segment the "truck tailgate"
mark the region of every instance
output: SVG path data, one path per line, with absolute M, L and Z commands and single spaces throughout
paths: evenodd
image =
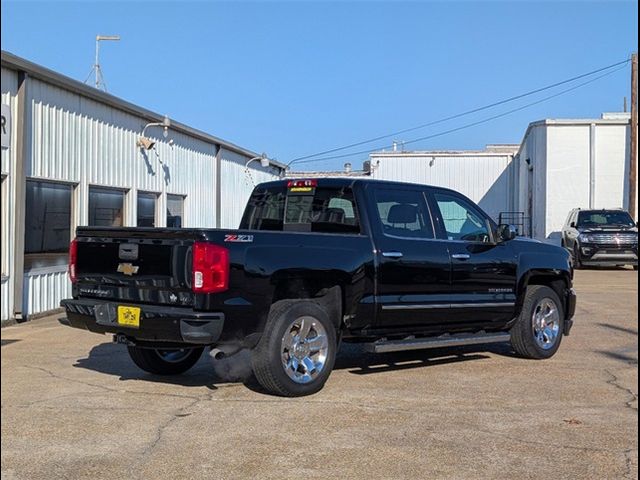
M 191 287 L 191 249 L 194 242 L 202 237 L 201 231 L 182 229 L 110 228 L 82 227 L 77 230 L 74 292 L 80 297 L 86 297 L 162 305 L 183 306 L 193 306 L 194 296 Z

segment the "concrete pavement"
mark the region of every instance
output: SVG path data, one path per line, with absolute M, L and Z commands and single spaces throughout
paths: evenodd
M 637 271 L 577 271 L 578 308 L 574 330 L 551 361 L 530 361 L 515 357 L 507 345 L 375 355 L 365 354 L 359 346 L 345 345 L 339 354 L 336 369 L 320 394 L 300 399 L 285 399 L 264 395 L 256 385 L 223 381 L 224 368 L 215 371 L 207 354 L 193 370 L 180 377 L 164 378 L 143 373 L 131 363 L 123 346 L 110 344 L 110 338 L 60 326 L 54 317 L 2 329 L 2 479 L 257 478 L 523 478 L 582 478 L 605 479 L 637 478 L 637 435 L 638 336 Z

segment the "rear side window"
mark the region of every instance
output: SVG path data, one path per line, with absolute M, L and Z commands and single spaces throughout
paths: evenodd
M 295 231 L 325 233 L 360 233 L 360 227 L 353 193 L 350 188 L 310 188 L 300 192 L 292 192 L 283 186 L 272 188 L 259 188 L 255 190 L 249 201 L 240 226 L 241 229 L 284 231 Z
M 375 191 L 376 206 L 379 218 L 383 228 L 383 232 L 387 235 L 400 237 L 430 239 L 434 239 L 434 232 L 424 197 L 423 192 L 410 190 L 380 189 Z

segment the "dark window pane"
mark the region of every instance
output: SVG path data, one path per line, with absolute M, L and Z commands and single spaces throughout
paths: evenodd
M 431 239 L 435 236 L 422 192 L 417 191 L 405 190 L 379 189 L 375 194 L 377 210 L 385 234 L 393 236 L 415 238 Z
M 124 192 L 117 190 L 94 187 L 90 187 L 89 192 L 89 226 L 112 226 L 116 227 L 124 225 L 123 224 Z
M 28 180 L 26 184 L 25 245 L 25 253 L 63 253 L 68 251 L 70 241 L 71 219 L 71 200 L 72 186 Z
M 579 212 L 577 225 L 581 227 L 608 225 L 619 226 L 632 226 L 636 224 L 631 217 L 630 214 L 624 211 L 618 211 L 614 210 L 610 211 L 603 210 L 601 211 L 583 211 Z
M 255 190 L 249 200 L 240 225 L 240 229 L 265 230 L 280 231 L 283 229 L 284 207 L 285 205 L 286 191 L 283 186 L 278 188 L 266 189 L 260 188 Z
M 309 231 L 323 233 L 359 233 L 360 230 L 353 193 L 350 188 L 316 188 L 303 194 L 293 193 L 287 194 L 286 187 L 276 187 L 268 189 L 256 189 L 250 198 L 241 223 L 240 229 L 266 230 Z
M 174 195 L 167 195 L 167 227 L 174 228 L 181 228 L 183 225 L 183 209 L 184 199 L 182 196 Z
M 139 192 L 137 200 L 137 226 L 142 227 L 155 227 L 155 214 L 157 195 L 152 193 L 143 193 Z

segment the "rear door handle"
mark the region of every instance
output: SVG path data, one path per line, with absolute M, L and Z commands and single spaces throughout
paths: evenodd
M 388 252 L 382 252 L 383 257 L 390 258 L 401 258 L 403 257 L 403 253 L 396 251 L 392 251 Z
M 451 255 L 453 259 L 462 260 L 466 260 L 470 258 L 470 255 L 468 254 L 453 254 Z

